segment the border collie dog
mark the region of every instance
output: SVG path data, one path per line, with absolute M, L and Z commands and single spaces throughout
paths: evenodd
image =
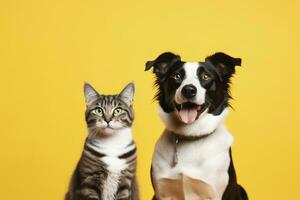
M 241 58 L 234 58 L 224 53 L 219 52 L 207 57 L 204 62 L 189 62 L 181 61 L 180 56 L 167 52 L 157 57 L 154 61 L 147 61 L 145 71 L 150 70 L 153 66 L 153 72 L 156 77 L 155 85 L 158 87 L 156 98 L 159 103 L 159 114 L 166 128 L 159 139 L 156 144 L 151 167 L 151 177 L 152 183 L 155 193 L 153 199 L 162 200 L 202 200 L 206 199 L 221 200 L 247 200 L 248 198 L 244 189 L 238 185 L 231 155 L 231 146 L 234 139 L 222 122 L 228 111 L 230 95 L 230 80 L 235 72 L 235 66 L 241 66 Z

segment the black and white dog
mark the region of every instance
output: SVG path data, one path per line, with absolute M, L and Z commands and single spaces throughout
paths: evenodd
M 155 191 L 155 195 L 154 199 L 163 200 L 202 200 L 206 199 L 223 200 L 247 200 L 248 198 L 245 191 L 237 182 L 231 155 L 231 146 L 234 139 L 222 122 L 228 111 L 230 95 L 230 79 L 235 72 L 235 66 L 241 66 L 241 58 L 235 58 L 220 52 L 210 56 L 206 57 L 205 62 L 189 62 L 181 61 L 180 56 L 167 52 L 162 54 L 155 59 L 146 63 L 146 70 L 153 68 L 153 72 L 156 76 L 155 85 L 159 88 L 156 97 L 159 103 L 159 110 L 160 116 L 166 128 L 156 144 L 152 162 L 151 173 L 152 183 Z

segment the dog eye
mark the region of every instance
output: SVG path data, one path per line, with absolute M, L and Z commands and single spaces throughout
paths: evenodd
M 211 77 L 205 73 L 203 73 L 201 77 L 202 79 L 207 81 L 207 79 L 208 81 Z
M 173 79 L 177 80 L 181 79 L 181 75 L 179 73 L 175 73 L 172 77 L 173 77 Z
M 120 115 L 121 114 L 123 110 L 121 108 L 117 108 L 113 111 L 113 115 L 116 116 Z
M 96 108 L 95 108 L 92 112 L 97 115 L 100 116 L 104 115 L 103 114 L 103 112 L 102 108 L 98 107 Z

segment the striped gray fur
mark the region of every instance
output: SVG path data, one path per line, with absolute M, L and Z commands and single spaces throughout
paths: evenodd
M 132 105 L 133 101 L 134 87 L 132 82 L 124 88 L 120 94 L 114 95 L 101 95 L 93 88 L 89 84 L 85 84 L 85 94 L 87 107 L 85 116 L 89 132 L 87 139 L 86 139 L 82 155 L 73 174 L 65 200 L 138 200 L 139 196 L 136 178 L 136 146 L 131 135 L 131 128 L 134 118 L 134 114 Z

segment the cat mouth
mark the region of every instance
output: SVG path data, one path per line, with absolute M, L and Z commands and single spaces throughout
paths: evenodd
M 186 102 L 181 104 L 177 104 L 175 101 L 175 106 L 177 110 L 179 118 L 182 122 L 186 124 L 190 124 L 192 123 L 199 118 L 200 115 L 205 111 L 208 106 L 206 103 L 199 105 L 195 103 L 190 102 Z
M 104 128 L 103 127 L 102 132 L 105 134 L 110 134 L 114 133 L 114 129 L 110 126 L 108 126 Z
M 103 129 L 114 129 L 112 127 L 108 126 Z
M 114 128 L 110 125 L 108 125 L 102 129 L 106 130 L 105 129 L 109 130 L 113 130 Z

